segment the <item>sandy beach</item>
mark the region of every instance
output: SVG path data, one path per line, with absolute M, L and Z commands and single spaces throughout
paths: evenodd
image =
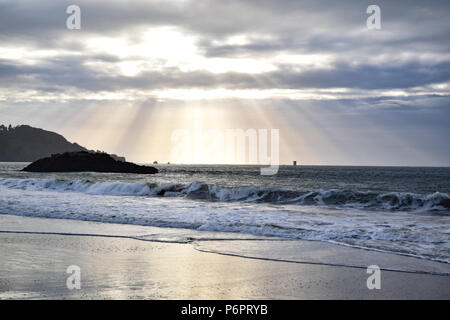
M 167 305 L 164 310 L 176 311 L 172 317 L 213 315 L 213 311 L 182 312 L 173 305 L 216 304 L 228 305 L 224 300 L 244 300 L 236 312 L 215 315 L 275 317 L 289 303 L 295 316 L 305 315 L 297 300 L 450 300 L 450 27 L 450 1 L 343 1 L 321 0 L 209 1 L 179 0 L 79 1 L 73 4 L 60 1 L 0 0 L 0 300 L 73 300 L 115 300 L 149 300 L 144 315 L 157 314 L 149 305 Z M 263 313 L 252 300 L 290 300 L 275 311 Z M 312 314 L 324 312 L 319 306 Z M 129 317 L 131 308 L 122 308 Z
M 450 266 L 446 264 L 390 254 L 351 248 L 324 243 L 305 241 L 286 241 L 282 239 L 254 237 L 237 234 L 202 232 L 190 230 L 147 227 L 65 220 L 35 218 L 5 215 L 0 215 L 1 260 L 0 267 L 0 299 L 7 299 L 450 299 Z M 381 269 L 381 289 L 369 290 L 366 285 L 368 275 L 365 267 L 377 263 Z M 69 290 L 65 284 L 70 275 L 65 272 L 69 265 L 79 266 L 81 271 L 81 289 Z

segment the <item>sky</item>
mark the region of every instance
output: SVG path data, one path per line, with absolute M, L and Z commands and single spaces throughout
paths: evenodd
M 126 156 L 127 160 L 143 163 L 153 162 L 204 163 L 237 163 L 218 150 L 223 146 L 215 140 L 205 141 L 205 132 L 225 133 L 229 130 L 279 130 L 279 156 L 281 164 L 288 164 L 295 160 L 300 164 L 325 165 L 371 165 L 450 166 L 450 40 L 450 1 L 389 1 L 373 0 L 369 1 L 229 0 L 100 1 L 0 0 L 0 123 L 16 125 L 26 124 L 62 133 L 69 141 L 88 147 Z M 368 29 L 366 22 L 368 5 L 380 6 L 382 29 Z M 81 9 L 81 29 L 67 29 L 67 7 L 74 4 Z M 180 140 L 173 139 L 176 132 L 183 132 L 190 143 L 181 157 L 173 152 Z

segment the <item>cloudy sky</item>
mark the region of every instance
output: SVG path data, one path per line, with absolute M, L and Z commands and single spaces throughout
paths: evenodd
M 120 154 L 133 161 L 225 162 L 219 157 L 214 158 L 208 150 L 200 150 L 189 159 L 171 159 L 172 133 L 180 129 L 189 131 L 214 129 L 223 132 L 228 129 L 280 129 L 280 161 L 285 164 L 295 160 L 304 164 L 450 166 L 450 42 L 450 1 L 377 1 L 223 0 L 106 1 L 0 0 L 0 124 L 27 124 L 59 132 L 69 139 L 87 147 Z M 371 30 L 366 27 L 367 7 L 376 3 L 381 9 L 381 30 Z M 73 3 L 81 8 L 81 30 L 68 30 L 66 8 Z

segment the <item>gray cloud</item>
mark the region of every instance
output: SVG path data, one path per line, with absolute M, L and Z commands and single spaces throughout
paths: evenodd
M 0 4 L 0 111 L 2 118 L 16 120 L 27 115 L 27 107 L 37 114 L 48 105 L 53 111 L 61 107 L 67 111 L 59 116 L 64 119 L 76 113 L 76 106 L 99 104 L 90 96 L 83 99 L 83 94 L 101 92 L 119 93 L 128 89 L 142 90 L 150 98 L 153 90 L 178 89 L 292 89 L 316 91 L 337 88 L 347 88 L 354 96 L 347 98 L 337 95 L 334 100 L 316 101 L 288 99 L 269 99 L 258 102 L 262 109 L 291 110 L 288 122 L 301 131 L 300 125 L 295 123 L 313 109 L 310 122 L 317 121 L 317 127 L 328 127 L 352 157 L 367 152 L 367 160 L 382 153 L 383 146 L 398 147 L 397 142 L 389 144 L 384 137 L 390 135 L 403 141 L 412 140 L 412 144 L 435 160 L 428 164 L 448 164 L 450 156 L 447 146 L 450 126 L 449 87 L 444 85 L 442 90 L 430 89 L 417 93 L 415 88 L 450 82 L 450 26 L 448 19 L 450 4 L 447 0 L 408 0 L 400 1 L 376 0 L 382 11 L 382 30 L 374 31 L 366 29 L 366 7 L 374 2 L 367 0 L 342 1 L 322 0 L 251 0 L 159 1 L 77 0 L 82 12 L 82 29 L 74 32 L 66 29 L 66 8 L 71 2 L 48 0 L 2 0 Z M 220 73 L 199 69 L 184 71 L 183 66 L 155 63 L 158 68 L 144 67 L 137 75 L 126 76 L 117 71 L 119 63 L 133 60 L 146 61 L 145 52 L 137 53 L 136 57 L 125 57 L 116 52 L 91 50 L 85 41 L 97 36 L 125 38 L 130 46 L 141 42 L 142 31 L 165 26 L 175 27 L 183 34 L 194 38 L 200 55 L 207 59 L 223 58 L 230 59 L 270 60 L 277 69 L 258 73 L 248 73 L 238 68 Z M 306 64 L 300 66 L 293 62 L 277 61 L 277 55 L 303 55 L 326 55 L 330 58 L 324 65 Z M 392 164 L 413 155 L 400 151 L 379 161 Z M 12 48 L 34 58 L 30 61 L 1 54 Z M 38 96 L 67 95 L 59 107 L 54 100 L 47 103 Z M 234 106 L 235 100 L 218 99 L 214 104 L 240 108 L 245 104 Z M 364 122 L 378 128 L 381 138 L 374 133 L 365 135 Z M 245 43 L 228 42 L 229 37 L 245 35 Z M 37 92 L 22 99 L 16 98 L 27 89 Z M 394 96 L 389 90 L 404 90 L 405 96 Z M 38 56 L 40 50 L 52 51 L 56 54 Z M 112 105 L 117 107 L 128 102 L 117 100 Z M 373 92 L 373 97 L 359 96 L 360 91 L 369 95 Z M 174 99 L 171 104 L 184 103 Z M 354 144 L 360 147 L 352 151 Z
M 222 87 L 232 89 L 275 89 L 336 88 L 370 89 L 403 89 L 450 81 L 450 62 L 427 64 L 416 62 L 400 64 L 374 65 L 369 64 L 353 66 L 347 62 L 340 61 L 333 64 L 331 69 L 314 69 L 295 71 L 288 65 L 279 65 L 279 70 L 258 74 L 250 74 L 234 72 L 221 73 L 217 74 L 206 71 L 196 71 L 184 72 L 175 67 L 167 68 L 162 71 L 146 71 L 132 77 L 113 74 L 84 65 L 84 61 L 118 62 L 118 57 L 105 55 L 84 56 L 82 60 L 76 56 L 63 56 L 49 59 L 38 65 L 21 65 L 5 60 L 0 60 L 0 80 L 3 86 L 25 86 L 29 87 L 38 86 L 68 86 L 93 91 L 113 91 L 123 89 L 167 89 L 194 88 L 209 89 L 217 87 Z
M 267 88 L 274 84 L 282 88 L 304 88 L 350 87 L 367 89 L 406 88 L 449 80 L 448 55 L 450 47 L 450 26 L 446 20 L 450 6 L 447 1 L 404 1 L 400 2 L 378 1 L 382 9 L 383 29 L 376 32 L 365 30 L 366 8 L 370 1 L 257 1 L 195 1 L 182 4 L 178 2 L 106 1 L 79 1 L 82 11 L 82 30 L 73 33 L 65 28 L 65 15 L 66 2 L 2 1 L 0 13 L 0 40 L 6 44 L 30 44 L 41 49 L 61 49 L 84 53 L 76 57 L 63 56 L 42 61 L 39 66 L 17 66 L 3 60 L 0 69 L 2 79 L 8 77 L 8 81 L 23 83 L 23 76 L 28 74 L 26 84 L 46 86 L 54 84 L 72 86 L 95 90 L 104 90 L 135 86 L 140 88 L 195 87 L 210 87 L 217 85 L 233 88 Z M 176 69 L 165 69 L 160 72 L 145 72 L 132 78 L 103 74 L 102 70 L 89 70 L 83 62 L 99 59 L 105 62 L 115 63 L 121 60 L 113 54 L 96 58 L 86 51 L 84 40 L 94 34 L 115 35 L 128 34 L 131 42 L 142 40 L 133 36 L 134 29 L 167 25 L 177 26 L 196 35 L 199 40 L 198 45 L 206 57 L 259 57 L 277 53 L 332 54 L 336 59 L 331 70 L 307 70 L 300 73 L 287 64 L 282 65 L 280 71 L 254 76 L 233 72 L 223 75 L 216 75 L 200 71 L 183 73 Z M 241 45 L 216 44 L 228 36 L 236 34 L 250 34 L 250 44 Z M 386 61 L 377 65 L 366 61 L 382 55 Z M 417 58 L 402 58 L 401 53 L 412 52 L 417 54 Z M 253 33 L 271 36 L 270 40 L 251 37 Z M 432 55 L 442 54 L 445 61 L 433 61 Z M 419 54 L 431 55 L 425 61 Z

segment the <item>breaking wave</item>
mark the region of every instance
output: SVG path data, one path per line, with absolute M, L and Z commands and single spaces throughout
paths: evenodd
M 266 188 L 249 186 L 243 187 L 225 187 L 196 181 L 188 185 L 180 184 L 170 184 L 111 182 L 96 182 L 85 180 L 36 179 L 31 178 L 27 179 L 0 179 L 0 186 L 15 189 L 42 191 L 49 190 L 63 192 L 76 192 L 95 195 L 132 196 L 181 197 L 196 200 L 230 202 L 247 202 L 276 204 L 319 205 L 356 208 L 392 210 L 421 211 L 450 211 L 450 196 L 446 193 L 419 194 L 404 192 L 395 192 L 383 193 L 335 189 L 323 190 L 314 190 L 305 192 L 266 187 Z

